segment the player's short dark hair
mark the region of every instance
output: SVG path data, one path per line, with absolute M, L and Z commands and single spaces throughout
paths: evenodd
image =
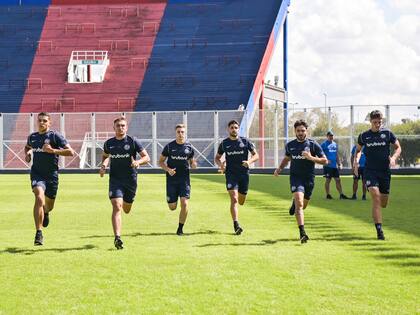
M 228 127 L 229 127 L 234 124 L 238 125 L 239 127 L 239 124 L 237 120 L 231 120 L 230 122 L 229 120 Z
M 47 117 L 51 120 L 51 115 L 49 113 L 45 112 L 40 112 L 38 115 L 38 117 L 42 116 L 46 116 Z
M 300 126 L 304 126 L 307 130 L 308 126 L 308 124 L 302 119 L 297 120 L 294 124 L 294 129 L 295 129 Z
M 186 128 L 185 124 L 178 124 L 175 126 L 175 130 L 177 130 L 179 128 Z
M 119 122 L 122 121 L 126 121 L 126 118 L 123 116 L 116 118 L 113 122 L 114 125 Z
M 382 119 L 383 117 L 382 113 L 380 113 L 382 112 L 378 110 L 374 110 L 370 113 L 369 117 L 370 115 L 370 120 L 377 119 Z

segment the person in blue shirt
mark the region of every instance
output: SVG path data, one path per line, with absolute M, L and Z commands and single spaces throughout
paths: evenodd
M 123 243 L 121 239 L 121 215 L 122 211 L 128 214 L 131 210 L 137 190 L 137 168 L 141 165 L 147 164 L 150 160 L 149 156 L 138 139 L 127 135 L 127 121 L 124 117 L 120 117 L 114 120 L 113 125 L 115 133 L 115 137 L 108 139 L 104 144 L 104 148 L 101 166 L 99 172 L 101 177 L 103 177 L 110 162 L 109 181 L 109 197 L 113 208 L 112 217 L 112 221 L 114 236 L 114 246 L 118 249 L 123 249 Z M 137 154 L 141 156 L 137 161 Z
M 307 138 L 307 134 L 308 124 L 303 120 L 297 120 L 294 125 L 296 139 L 287 143 L 285 147 L 285 156 L 278 167 L 274 172 L 274 176 L 278 176 L 291 161 L 290 172 L 290 186 L 293 197 L 292 205 L 289 210 L 289 215 L 295 215 L 299 230 L 301 243 L 306 243 L 309 239 L 304 228 L 304 211 L 309 203 L 314 187 L 315 170 L 314 169 L 315 163 L 325 165 L 328 161 L 320 145 L 314 140 Z
M 238 203 L 242 206 L 245 202 L 249 184 L 249 171 L 250 165 L 258 160 L 259 156 L 254 144 L 249 139 L 239 136 L 239 123 L 235 120 L 231 120 L 228 124 L 229 137 L 225 138 L 220 144 L 215 158 L 215 162 L 219 167 L 219 173 L 225 173 L 226 183 L 226 187 L 230 197 L 230 208 L 231 216 L 233 221 L 234 231 L 236 235 L 240 235 L 243 231 L 243 229 L 240 225 L 238 219 Z M 225 160 L 223 163 L 221 159 L 224 154 Z M 249 152 L 251 156 L 249 159 Z
M 396 165 L 396 161 L 399 157 L 401 153 L 401 147 L 399 142 L 395 136 L 390 130 L 381 128 L 383 116 L 379 110 L 375 110 L 370 113 L 370 118 L 371 128 L 359 135 L 353 163 L 353 170 L 355 175 L 359 175 L 357 166 L 360 158 L 362 147 L 365 147 L 366 165 L 365 163 L 364 175 L 367 189 L 370 193 L 372 201 L 372 214 L 377 234 L 377 239 L 382 240 L 386 240 L 382 228 L 382 213 L 381 208 L 386 208 L 388 203 L 390 188 L 391 173 L 390 168 Z M 390 146 L 394 147 L 394 152 L 392 156 L 390 154 Z
M 43 240 L 42 227 L 47 227 L 49 224 L 49 213 L 53 210 L 58 188 L 58 166 L 59 156 L 74 156 L 74 151 L 63 136 L 56 131 L 50 130 L 51 122 L 51 115 L 45 112 L 40 112 L 37 117 L 38 131 L 30 134 L 24 149 L 25 153 L 25 159 L 27 163 L 33 162 L 31 169 L 30 175 L 32 190 L 35 197 L 35 202 L 33 210 L 34 219 L 36 231 L 34 245 L 43 245 Z
M 190 197 L 191 188 L 190 183 L 190 167 L 195 169 L 197 166 L 196 160 L 194 158 L 194 150 L 192 144 L 186 140 L 186 129 L 184 124 L 179 124 L 175 126 L 176 139 L 168 144 L 164 147 L 159 160 L 159 165 L 166 173 L 166 191 L 168 206 L 170 210 L 176 210 L 177 206 L 178 198 L 180 199 L 181 209 L 179 216 L 179 222 L 176 234 L 180 236 L 184 235 L 183 229 L 188 213 L 188 201 Z
M 362 196 L 362 200 L 366 200 L 366 193 L 367 189 L 365 184 L 364 173 L 365 163 L 366 159 L 364 151 L 365 151 L 365 147 L 363 145 L 361 152 L 360 158 L 358 162 L 358 175 L 353 174 L 353 194 L 351 199 L 353 200 L 357 200 L 358 181 L 362 178 L 362 189 L 363 193 Z M 354 145 L 351 152 L 351 162 L 352 170 L 354 167 L 354 160 L 356 149 L 356 145 Z
M 328 160 L 328 164 L 323 167 L 324 172 L 324 176 L 326 179 L 325 183 L 326 199 L 333 199 L 330 193 L 330 186 L 331 178 L 334 178 L 336 184 L 336 188 L 339 193 L 340 199 L 348 199 L 348 197 L 343 194 L 341 182 L 340 178 L 339 169 L 342 165 L 339 158 L 338 151 L 338 144 L 334 140 L 334 135 L 332 131 L 328 131 L 326 137 L 327 135 L 327 139 L 321 144 L 321 146 Z

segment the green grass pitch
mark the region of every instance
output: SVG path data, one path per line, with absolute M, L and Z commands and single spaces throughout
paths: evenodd
M 371 218 L 370 201 L 338 200 L 333 186 L 335 200 L 324 200 L 323 178 L 317 178 L 312 201 L 306 212 L 306 229 L 311 241 L 301 246 L 295 220 L 287 214 L 291 199 L 287 176 L 252 175 L 247 203 L 240 210 L 240 220 L 245 232 L 239 236 L 234 236 L 229 210 L 229 203 L 222 175 L 192 175 L 192 195 L 189 215 L 184 231 L 187 235 L 181 238 L 175 235 L 179 211 L 169 212 L 166 204 L 164 175 L 139 175 L 139 191 L 131 213 L 123 216 L 123 232 L 124 250 L 118 252 L 113 246 L 111 207 L 107 194 L 108 180 L 93 174 L 79 175 L 61 175 L 58 197 L 49 227 L 44 230 L 44 247 L 33 247 L 34 230 L 32 214 L 33 198 L 28 175 L 0 175 L 0 314 L 415 314 L 420 312 L 420 176 L 394 176 L 392 180 L 390 206 L 383 212 L 386 241 L 378 241 Z M 344 191 L 350 196 L 352 178 L 343 176 Z

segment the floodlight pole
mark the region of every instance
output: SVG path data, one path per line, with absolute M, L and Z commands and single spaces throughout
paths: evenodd
M 284 119 L 284 133 L 285 141 L 287 144 L 289 135 L 288 132 L 288 44 L 287 46 L 288 40 L 287 14 L 283 25 L 283 87 L 285 91 L 286 96 L 285 98 L 285 102 L 283 103 Z

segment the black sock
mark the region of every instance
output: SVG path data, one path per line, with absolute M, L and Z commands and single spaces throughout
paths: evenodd
M 375 226 L 377 231 L 381 231 L 382 229 L 382 224 L 380 223 L 375 223 Z
M 234 228 L 237 229 L 235 228 L 239 227 L 239 222 L 237 221 L 233 221 Z
M 182 231 L 183 229 L 184 224 L 180 223 L 179 222 L 178 231 Z
M 304 229 L 304 225 L 299 225 L 299 230 L 301 235 L 302 235 L 306 234 Z
M 120 239 L 120 236 L 119 235 L 115 235 L 115 239 Z
M 42 230 L 37 230 L 36 233 L 38 234 L 42 234 Z

